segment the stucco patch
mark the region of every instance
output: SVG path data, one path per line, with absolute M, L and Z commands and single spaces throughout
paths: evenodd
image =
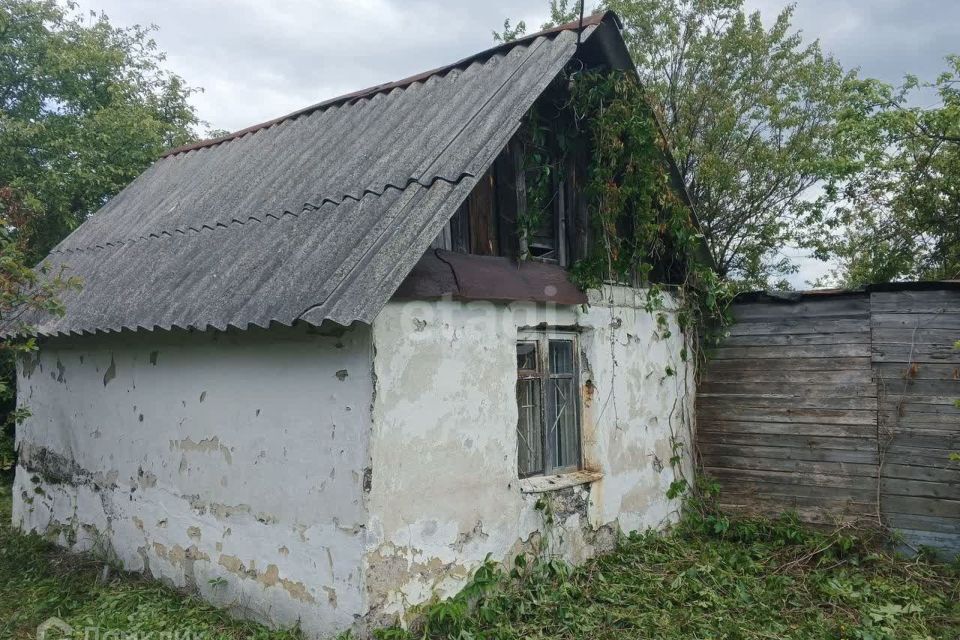
M 253 568 L 248 569 L 237 556 L 220 554 L 218 564 L 233 574 L 256 581 L 266 587 L 278 586 L 288 593 L 291 597 L 299 601 L 309 603 L 315 603 L 315 599 L 304 583 L 287 579 L 280 576 L 279 568 L 274 564 L 269 564 L 262 573 Z
M 458 534 L 456 541 L 450 546 L 458 552 L 462 552 L 465 546 L 476 541 L 481 541 L 489 538 L 489 534 L 484 532 L 482 522 L 478 520 L 471 530 Z
M 203 453 L 220 452 L 227 464 L 232 464 L 232 455 L 230 450 L 226 445 L 222 444 L 218 436 L 215 436 L 195 441 L 189 436 L 178 441 L 171 441 L 171 449 L 176 449 L 186 452 L 198 452 Z
M 422 591 L 421 585 L 425 585 L 428 592 L 435 588 L 440 582 L 451 579 L 458 580 L 467 580 L 471 572 L 469 567 L 453 561 L 445 561 L 437 557 L 426 557 L 422 550 L 385 543 L 368 553 L 366 557 L 366 583 L 371 617 L 383 621 L 400 612 L 398 604 L 406 600 L 405 591 L 414 586 L 416 591 Z

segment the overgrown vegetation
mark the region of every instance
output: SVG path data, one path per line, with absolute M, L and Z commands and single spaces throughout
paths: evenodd
M 396 640 L 455 638 L 517 639 L 522 638 L 675 638 L 798 639 L 823 638 L 872 640 L 954 638 L 960 634 L 960 583 L 956 566 L 936 565 L 920 557 L 909 559 L 895 555 L 875 534 L 841 528 L 831 532 L 812 531 L 789 514 L 775 520 L 730 518 L 709 508 L 689 510 L 683 521 L 669 533 L 634 534 L 622 540 L 618 550 L 574 570 L 549 557 L 533 561 L 521 556 L 507 573 L 490 561 L 478 570 L 469 586 L 454 598 L 422 607 L 419 620 L 410 630 L 397 627 L 379 631 L 378 638 Z
M 589 140 L 587 181 L 584 187 L 590 215 L 592 244 L 587 257 L 573 266 L 572 275 L 583 286 L 595 286 L 605 280 L 631 281 L 634 277 L 650 288 L 652 310 L 660 307 L 661 282 L 676 280 L 682 290 L 679 324 L 684 329 L 696 329 L 702 337 L 706 328 L 724 320 L 730 287 L 718 278 L 701 229 L 697 226 L 690 208 L 680 197 L 682 186 L 672 183 L 667 159 L 666 142 L 637 82 L 625 72 L 580 73 L 573 82 L 572 103 L 574 111 L 581 116 Z
M 665 331 L 664 293 L 669 287 L 679 294 L 678 325 L 691 336 L 690 346 L 695 349 L 725 326 L 733 287 L 718 276 L 701 228 L 683 196 L 683 185 L 671 173 L 666 140 L 637 80 L 629 71 L 578 71 L 559 77 L 560 90 L 541 98 L 529 113 L 521 135 L 526 174 L 527 209 L 518 222 L 522 257 L 525 238 L 532 237 L 544 222 L 559 193 L 557 175 L 562 175 L 571 160 L 586 170 L 575 186 L 583 195 L 588 224 L 586 254 L 578 256 L 570 271 L 571 279 L 583 289 L 595 289 L 608 282 L 642 285 L 647 291 L 647 310 L 655 314 Z
M 783 250 L 797 246 L 839 265 L 832 275 L 814 284 L 849 286 L 896 280 L 957 278 L 960 273 L 960 191 L 957 181 L 960 170 L 960 56 L 947 55 L 944 73 L 927 81 L 908 74 L 900 87 L 862 77 L 822 51 L 818 41 L 807 42 L 792 25 L 793 5 L 788 5 L 771 20 L 763 20 L 759 11 L 747 12 L 744 0 L 600 0 L 586 3 L 586 11 L 612 9 L 623 19 L 624 36 L 649 100 L 665 125 L 668 143 L 703 224 L 706 239 L 721 275 L 750 287 L 789 287 L 784 277 L 798 270 Z M 550 16 L 543 28 L 577 19 L 582 6 L 578 0 L 549 0 Z M 526 24 L 506 22 L 496 41 L 509 41 L 526 34 Z
M 690 509 L 683 521 L 669 533 L 634 534 L 621 540 L 618 551 L 573 569 L 547 552 L 537 559 L 519 556 L 508 572 L 491 561 L 480 567 L 468 587 L 452 599 L 421 606 L 419 621 L 410 630 L 394 627 L 375 632 L 380 639 L 449 638 L 454 639 L 586 638 L 619 640 L 623 638 L 850 639 L 874 640 L 956 638 L 960 632 L 960 574 L 957 566 L 936 565 L 920 557 L 908 559 L 895 555 L 871 533 L 840 529 L 829 533 L 810 530 L 789 515 L 776 520 L 747 519 L 733 520 L 710 508 Z M 149 633 L 185 638 L 291 640 L 302 638 L 298 631 L 271 631 L 255 623 L 236 620 L 195 597 L 116 570 L 103 580 L 103 562 L 93 557 L 70 555 L 35 536 L 25 536 L 10 528 L 10 485 L 0 485 L 0 638 L 31 639 L 38 625 L 54 615 L 74 627 L 78 639 L 90 627 L 144 637 Z
M 839 134 L 840 128 L 864 109 L 859 78 L 821 50 L 818 42 L 806 43 L 792 25 L 793 8 L 789 5 L 765 23 L 759 12 L 746 11 L 743 0 L 604 0 L 586 3 L 586 11 L 613 9 L 623 21 L 624 37 L 649 100 L 660 117 L 680 175 L 695 204 L 712 257 L 722 277 L 744 282 L 748 287 L 787 286 L 784 277 L 796 272 L 796 265 L 783 255 L 783 247 L 797 241 L 812 224 L 818 224 L 837 191 L 825 189 L 815 199 L 808 190 L 815 184 L 832 185 L 847 178 L 857 167 L 858 148 L 850 138 Z M 577 0 L 549 0 L 550 16 L 544 28 L 576 19 L 582 6 Z M 526 33 L 526 24 L 506 22 L 497 40 L 510 40 Z
M 52 616 L 58 617 L 75 629 L 75 638 L 134 637 L 165 637 L 186 640 L 259 640 L 293 640 L 302 637 L 297 631 L 271 631 L 256 623 L 236 620 L 195 597 L 175 591 L 158 583 L 115 571 L 103 579 L 104 563 L 93 557 L 68 554 L 36 536 L 27 536 L 14 531 L 10 524 L 10 486 L 5 480 L 0 485 L 0 637 L 15 640 L 33 638 L 38 626 Z M 99 635 L 84 635 L 86 628 L 99 627 Z M 48 639 L 63 637 L 52 631 Z

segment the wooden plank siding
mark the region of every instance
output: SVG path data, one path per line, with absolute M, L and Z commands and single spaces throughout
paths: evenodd
M 826 523 L 855 520 L 881 521 L 901 531 L 913 545 L 930 544 L 960 554 L 960 464 L 948 461 L 949 451 L 960 451 L 960 410 L 952 404 L 960 395 L 960 354 L 952 345 L 960 336 L 960 290 L 854 292 L 825 296 L 801 296 L 797 302 L 768 298 L 734 304 L 735 321 L 726 340 L 712 352 L 697 394 L 697 446 L 702 469 L 721 484 L 721 506 L 732 511 L 773 515 L 791 508 L 809 522 Z
M 887 523 L 901 532 L 907 541 L 915 545 L 937 545 L 952 554 L 960 553 L 960 464 L 949 460 L 950 451 L 960 451 L 960 410 L 953 404 L 960 395 L 960 353 L 952 346 L 960 337 L 960 291 L 871 292 L 872 357 L 878 392 L 878 437 L 880 457 L 880 492 L 881 510 Z
M 875 512 L 877 449 L 865 445 L 875 440 L 878 405 L 871 365 L 872 358 L 869 298 L 861 294 L 795 302 L 753 302 L 734 305 L 735 321 L 728 340 L 712 352 L 698 395 L 698 446 L 704 471 L 720 482 L 722 507 L 741 512 L 753 511 L 770 515 L 792 508 L 812 522 L 868 517 Z

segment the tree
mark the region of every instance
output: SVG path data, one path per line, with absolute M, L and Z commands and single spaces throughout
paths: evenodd
M 164 149 L 193 140 L 198 118 L 187 100 L 194 90 L 161 66 L 164 57 L 149 36 L 151 29 L 139 27 L 117 28 L 102 14 L 79 15 L 73 3 L 61 4 L 51 0 L 0 0 L 0 319 L 12 323 L 25 308 L 36 307 L 61 312 L 55 296 L 62 287 L 79 285 L 62 274 L 49 274 L 41 280 L 32 268 L 51 248 L 154 161 Z M 34 348 L 31 340 L 5 341 L 0 352 L 0 413 L 12 415 L 14 390 L 10 381 L 15 353 Z M 0 458 L 10 454 L 10 424 L 0 440 Z
M 16 231 L 26 258 L 35 261 L 153 162 L 165 148 L 192 140 L 198 120 L 188 100 L 192 90 L 177 76 L 161 68 L 164 57 L 149 36 L 151 29 L 136 26 L 128 28 L 113 27 L 105 14 L 79 15 L 72 3 L 63 5 L 51 0 L 0 0 L 0 186 L 6 194 L 0 206 L 17 206 L 19 224 Z
M 908 279 L 960 279 L 960 56 L 947 57 L 948 69 L 931 83 L 910 76 L 898 89 L 878 82 L 872 85 L 874 109 L 868 118 L 850 124 L 862 139 L 861 146 L 868 151 L 863 169 L 852 177 L 844 189 L 845 200 L 837 207 L 833 222 L 839 231 L 812 244 L 821 258 L 838 260 L 840 266 L 833 277 L 837 284 L 848 286 Z M 932 107 L 909 106 L 918 92 L 936 93 L 940 102 Z
M 827 203 L 836 193 L 834 186 L 857 168 L 857 149 L 848 146 L 849 140 L 837 132 L 843 114 L 863 111 L 862 82 L 821 51 L 817 41 L 807 45 L 791 27 L 792 7 L 784 9 L 768 29 L 758 13 L 746 14 L 742 0 L 605 0 L 601 7 L 615 10 L 624 22 L 624 36 L 649 98 L 661 119 L 672 152 L 701 222 L 706 239 L 721 274 L 756 287 L 795 270 L 793 263 L 778 254 L 785 245 L 796 242 L 808 225 L 820 223 Z M 551 22 L 575 19 L 580 3 L 554 0 L 551 4 Z M 812 186 L 825 187 L 816 198 L 810 197 Z

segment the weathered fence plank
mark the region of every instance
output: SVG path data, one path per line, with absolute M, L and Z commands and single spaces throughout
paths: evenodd
M 719 360 L 710 362 L 710 369 L 717 373 L 725 371 L 756 370 L 789 371 L 804 370 L 827 371 L 870 371 L 871 357 L 837 357 L 835 358 L 792 358 L 788 366 L 780 359 L 764 358 Z
M 791 508 L 810 522 L 827 523 L 854 518 L 881 520 L 902 532 L 910 545 L 933 544 L 947 551 L 960 551 L 960 463 L 950 461 L 949 453 L 960 450 L 960 409 L 953 404 L 960 395 L 960 352 L 952 347 L 960 335 L 960 286 L 946 283 L 896 290 L 894 285 L 857 293 L 801 296 L 793 300 L 753 295 L 733 307 L 734 323 L 725 341 L 714 350 L 697 395 L 698 449 L 703 469 L 721 483 L 721 504 L 734 511 L 774 514 Z
M 875 435 L 875 425 L 868 424 L 862 425 L 855 425 L 823 422 L 817 423 L 773 422 L 767 422 L 736 420 L 712 420 L 700 422 L 697 429 L 702 432 L 715 431 L 721 433 L 740 433 L 759 434 L 829 436 L 837 436 L 863 438 L 869 438 Z M 926 429 L 923 433 L 930 433 Z M 932 432 L 933 436 L 938 432 Z
M 779 345 L 744 347 L 721 347 L 710 351 L 709 356 L 711 360 L 778 359 L 791 358 L 811 358 L 818 359 L 842 357 L 860 357 L 865 358 L 871 356 L 871 345 L 867 343 L 854 344 L 810 345 Z M 891 345 L 891 350 L 895 347 L 902 345 Z
M 840 424 L 864 424 L 876 426 L 876 410 L 822 409 L 824 408 L 800 409 L 787 406 L 773 407 L 712 407 L 698 399 L 698 420 L 746 420 L 764 422 L 791 422 L 803 424 L 818 423 L 827 420 Z
M 868 319 L 848 319 L 830 320 L 808 319 L 803 318 L 797 319 L 780 318 L 769 321 L 759 322 L 743 322 L 735 324 L 728 328 L 728 335 L 733 336 L 757 336 L 782 335 L 786 334 L 798 336 L 805 335 L 815 336 L 834 335 L 847 337 L 863 332 L 869 323 Z

